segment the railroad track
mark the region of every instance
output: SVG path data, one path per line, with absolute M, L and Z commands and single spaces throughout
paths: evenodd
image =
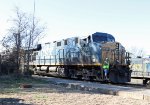
M 131 83 L 113 83 L 106 81 L 90 80 L 87 80 L 75 78 L 71 78 L 65 77 L 60 76 L 55 73 L 55 74 L 41 73 L 39 73 L 34 75 L 42 76 L 53 77 L 63 79 L 70 80 L 83 81 L 87 82 L 85 81 L 90 82 L 97 83 L 111 85 L 119 86 L 128 87 L 140 88 L 144 88 L 142 89 L 146 88 L 145 89 L 150 87 L 142 84 L 135 84 L 134 82 L 134 84 L 130 82 Z

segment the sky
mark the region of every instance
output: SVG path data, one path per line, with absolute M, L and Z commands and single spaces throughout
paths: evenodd
M 150 0 L 35 0 L 35 15 L 41 22 L 47 26 L 46 32 L 46 36 L 40 42 L 48 42 L 62 39 L 75 36 L 87 36 L 92 34 L 96 32 L 103 32 L 111 34 L 116 38 L 116 41 L 120 42 L 128 50 L 134 48 L 143 49 L 146 53 L 146 54 L 150 55 L 150 43 L 149 45 L 150 39 Z M 10 26 L 8 19 L 14 15 L 14 9 L 17 5 L 22 11 L 29 13 L 33 13 L 34 0 L 0 0 L 0 40 L 6 33 Z

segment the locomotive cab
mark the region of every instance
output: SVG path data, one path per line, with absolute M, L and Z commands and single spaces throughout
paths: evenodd
M 92 38 L 93 42 L 99 43 L 108 42 L 115 42 L 115 38 L 111 35 L 106 33 L 95 32 L 97 33 L 92 34 Z
M 97 32 L 92 35 L 93 43 L 99 43 L 100 49 L 101 49 L 101 53 L 99 55 L 101 59 L 100 61 L 103 66 L 103 64 L 106 58 L 110 59 L 109 60 L 110 68 L 109 67 L 109 72 L 108 76 L 110 81 L 115 83 L 119 83 L 130 82 L 131 76 L 131 70 L 129 69 L 129 65 L 130 59 L 129 61 L 130 56 L 129 58 L 129 53 L 127 53 L 125 49 L 121 44 L 121 43 L 115 41 L 115 39 L 112 35 L 105 33 L 101 33 Z M 104 71 L 102 71 L 102 72 L 104 76 Z

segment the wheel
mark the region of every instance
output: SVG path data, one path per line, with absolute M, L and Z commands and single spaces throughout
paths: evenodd
M 89 80 L 92 81 L 96 78 L 93 76 L 89 76 Z
M 69 72 L 70 77 L 73 78 L 77 78 L 76 73 L 76 72 L 74 69 L 70 69 Z
M 146 87 L 146 88 L 150 89 L 150 80 L 147 80 Z
M 143 85 L 147 85 L 148 80 L 146 79 L 143 80 Z
M 60 66 L 57 71 L 59 76 L 64 77 L 65 76 L 65 72 L 64 74 L 65 71 L 64 68 L 60 68 Z
M 77 75 L 77 79 L 81 80 L 83 76 L 81 75 Z

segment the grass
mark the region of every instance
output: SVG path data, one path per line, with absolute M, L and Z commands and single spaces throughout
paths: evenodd
M 14 93 L 19 92 L 20 89 L 21 91 L 20 86 L 22 84 L 28 84 L 32 85 L 37 84 L 35 85 L 40 84 L 47 84 L 48 82 L 44 80 L 32 77 L 23 77 L 17 78 L 13 76 L 4 76 L 0 77 L 0 94 L 10 93 Z

